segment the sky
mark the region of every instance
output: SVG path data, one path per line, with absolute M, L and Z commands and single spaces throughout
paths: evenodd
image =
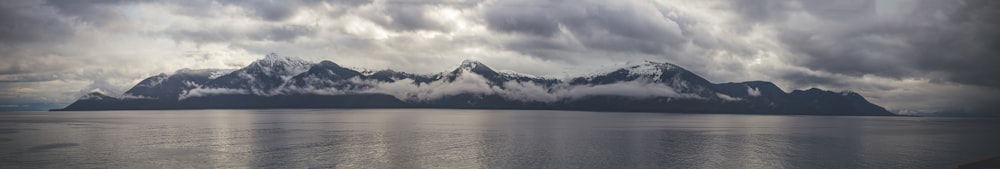
M 271 53 L 314 61 L 330 60 L 345 66 L 375 70 L 388 68 L 413 73 L 432 73 L 448 71 L 467 59 L 478 60 L 496 69 L 556 78 L 584 75 L 647 60 L 677 64 L 716 83 L 758 80 L 771 81 L 786 91 L 813 88 L 858 92 L 874 103 L 899 113 L 939 112 L 1000 114 L 1000 76 L 992 75 L 1000 71 L 1000 0 L 709 0 L 687 1 L 647 0 L 598 1 L 578 0 L 333 0 L 238 1 L 234 0 L 49 0 L 10 0 L 0 3 L 0 108 L 51 108 L 64 106 L 85 93 L 96 90 L 120 93 L 147 77 L 180 69 L 239 68 Z

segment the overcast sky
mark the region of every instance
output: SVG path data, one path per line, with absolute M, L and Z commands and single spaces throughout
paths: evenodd
M 69 104 L 84 92 L 96 89 L 119 93 L 146 77 L 185 68 L 239 68 L 271 52 L 315 61 L 330 60 L 345 66 L 373 69 L 391 68 L 414 73 L 430 73 L 447 71 L 466 59 L 479 60 L 497 69 L 558 78 L 583 74 L 645 60 L 668 62 L 680 65 L 716 83 L 755 80 L 772 81 L 787 91 L 816 87 L 834 91 L 847 90 L 859 92 L 873 102 L 892 110 L 933 112 L 942 110 L 955 111 L 1000 112 L 1000 51 L 1000 0 L 787 0 L 582 1 L 578 0 L 428 1 L 409 0 L 391 1 L 339 0 L 239 1 L 235 0 L 109 1 L 66 0 L 54 1 L 12 0 L 0 3 L 0 108 L 44 103 Z

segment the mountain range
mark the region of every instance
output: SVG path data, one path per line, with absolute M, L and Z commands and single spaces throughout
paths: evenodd
M 188 109 L 253 109 L 276 108 L 452 108 L 475 109 L 519 109 L 699 113 L 754 114 L 835 115 L 888 116 L 895 115 L 876 105 L 854 92 L 834 92 L 814 88 L 786 92 L 770 82 L 756 81 L 715 84 L 675 64 L 648 61 L 592 75 L 563 79 L 548 78 L 509 72 L 499 72 L 480 62 L 467 60 L 454 70 L 435 74 L 414 74 L 389 70 L 372 71 L 347 68 L 330 61 L 315 63 L 293 57 L 279 56 L 273 53 L 238 70 L 209 69 L 195 70 L 183 69 L 170 74 L 161 74 L 144 79 L 121 95 L 115 96 L 97 92 L 87 94 L 59 111 L 105 110 Z

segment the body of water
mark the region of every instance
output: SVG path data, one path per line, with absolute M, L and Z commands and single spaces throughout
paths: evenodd
M 655 113 L 581 112 L 575 111 L 407 109 L 303 109 L 299 110 L 201 110 L 145 111 L 43 112 L 0 113 L 0 168 L 230 168 L 234 167 L 271 168 L 554 168 L 948 168 L 965 161 L 1000 155 L 1000 119 L 888 117 L 715 115 Z

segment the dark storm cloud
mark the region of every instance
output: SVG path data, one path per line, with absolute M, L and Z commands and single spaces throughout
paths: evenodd
M 415 1 L 403 0 L 405 1 L 388 1 L 382 2 L 379 10 L 374 13 L 370 13 L 362 14 L 363 17 L 387 29 L 397 31 L 421 31 L 419 30 L 429 31 L 448 32 L 454 29 L 453 26 L 434 20 L 432 16 L 428 15 L 428 11 L 435 10 L 432 8 L 442 6 L 455 7 L 460 9 L 464 9 L 473 7 L 481 1 L 479 0 L 454 1 L 438 0 Z
M 385 7 L 386 9 L 382 12 L 389 16 L 385 17 L 377 17 L 369 18 L 381 25 L 392 30 L 412 31 L 417 30 L 448 31 L 450 27 L 433 21 L 426 15 L 425 11 L 427 7 L 421 4 L 404 4 L 388 3 Z
M 504 47 L 515 51 L 519 53 L 530 55 L 530 56 L 554 61 L 573 63 L 581 63 L 575 59 L 592 59 L 591 56 L 581 56 L 578 52 L 586 50 L 560 39 L 555 39 L 543 37 L 524 37 L 515 39 L 505 43 Z
M 196 17 L 218 17 L 215 12 L 225 7 L 237 7 L 244 10 L 251 18 L 272 22 L 276 22 L 283 21 L 294 16 L 304 8 L 323 6 L 327 4 L 336 7 L 340 6 L 349 7 L 354 7 L 371 3 L 371 0 L 285 0 L 281 1 L 263 0 L 172 0 L 174 1 L 155 2 L 157 3 L 174 7 L 172 9 L 175 14 Z
M 284 26 L 277 26 L 255 29 L 248 32 L 237 30 L 218 28 L 214 29 L 210 28 L 187 30 L 170 31 L 166 33 L 176 40 L 185 40 L 197 43 L 226 42 L 250 39 L 250 40 L 269 41 L 281 41 L 288 42 L 293 41 L 297 38 L 312 35 L 316 33 L 315 28 L 311 28 L 307 26 L 297 25 L 288 25 Z
M 14 75 L 0 75 L 0 83 L 21 82 L 39 82 L 46 81 L 57 80 L 60 78 L 58 75 L 52 74 L 18 74 Z
M 302 5 L 300 1 L 283 1 L 261 0 L 224 0 L 220 1 L 222 4 L 239 6 L 249 11 L 254 15 L 264 20 L 271 21 L 282 21 L 287 19 L 293 16 L 297 13 L 297 9 Z
M 332 4 L 340 5 L 344 5 L 352 7 L 354 7 L 369 4 L 370 4 L 375 0 L 315 0 L 313 1 L 322 2 L 326 2 Z
M 742 16 L 745 21 L 756 22 L 763 22 L 782 21 L 787 18 L 790 7 L 792 1 L 770 0 L 758 0 L 754 1 L 738 0 L 733 0 L 731 5 L 734 11 Z
M 371 2 L 364 0 L 318 1 L 320 0 L 282 1 L 259 0 L 241 1 L 221 0 L 219 1 L 175 1 L 163 2 L 163 4 L 180 5 L 179 9 L 193 9 L 176 11 L 182 14 L 192 15 L 196 17 L 206 17 L 210 15 L 202 12 L 186 13 L 196 11 L 207 11 L 218 10 L 221 5 L 236 6 L 248 11 L 250 15 L 262 20 L 271 22 L 282 21 L 294 16 L 299 8 L 314 6 L 323 3 L 329 3 L 335 5 L 362 5 Z M 167 35 L 176 40 L 189 40 L 196 43 L 217 42 L 223 42 L 246 39 L 272 41 L 292 41 L 299 37 L 313 35 L 317 30 L 300 25 L 276 25 L 255 29 L 249 32 L 230 29 L 209 28 L 189 29 L 191 30 L 179 29 L 167 31 Z M 91 23 L 101 26 L 124 19 L 121 5 L 149 2 L 144 1 L 99 0 L 47 0 L 44 5 L 52 7 L 62 16 L 77 19 L 84 23 Z M 59 38 L 60 34 L 72 33 L 72 27 L 65 22 L 61 22 L 52 18 L 41 18 L 37 20 L 25 17 L 36 16 L 31 14 L 18 15 L 15 11 L 3 10 L 14 14 L 0 16 L 5 20 L 12 20 L 4 23 L 15 23 L 7 30 L 23 30 L 24 32 L 5 31 L 1 30 L 4 34 L 11 33 L 3 38 L 33 39 Z M 44 31 L 24 29 L 41 29 L 49 29 Z
M 52 17 L 52 11 L 45 8 L 40 8 L 33 4 L 28 3 L 0 2 L 0 23 L 4 23 L 0 27 L 0 40 L 6 45 L 29 43 L 41 41 L 50 41 L 73 35 L 73 29 L 67 24 L 61 21 L 56 18 Z
M 846 0 L 836 1 L 814 0 L 799 0 L 795 1 L 779 0 L 765 0 L 751 1 L 733 0 L 730 5 L 733 11 L 739 14 L 746 20 L 753 22 L 780 22 L 785 20 L 796 11 L 802 11 L 807 13 L 824 19 L 837 20 L 850 20 L 869 15 L 874 14 L 875 8 L 875 0 Z
M 829 20 L 838 21 L 848 21 L 855 20 L 862 17 L 869 17 L 875 14 L 875 5 L 876 0 L 841 0 L 837 1 L 817 0 L 803 0 L 805 1 L 800 1 L 805 11 L 814 16 Z
M 141 2 L 139 1 L 106 0 L 47 0 L 45 4 L 55 8 L 59 14 L 78 19 L 84 22 L 102 25 L 108 24 L 116 20 L 120 20 L 123 16 L 118 13 L 117 5 L 122 3 Z
M 508 11 L 514 8 L 541 8 L 545 9 L 550 8 L 552 4 L 543 4 L 543 6 L 530 6 L 525 5 L 521 7 L 517 7 L 512 5 L 502 8 L 487 8 L 485 18 L 490 29 L 500 32 L 511 33 L 521 33 L 539 36 L 548 37 L 554 36 L 559 30 L 560 23 L 555 20 L 549 13 L 543 10 L 528 10 Z
M 270 0 L 188 0 L 166 1 L 134 0 L 47 0 L 46 5 L 53 7 L 62 15 L 80 19 L 81 21 L 98 24 L 105 24 L 122 19 L 123 15 L 119 6 L 127 4 L 138 4 L 142 3 L 153 4 L 161 4 L 178 5 L 178 14 L 202 17 L 210 16 L 208 12 L 216 10 L 220 10 L 222 6 L 233 6 L 238 7 L 246 11 L 257 19 L 274 22 L 286 20 L 298 14 L 301 8 L 314 7 L 320 5 L 327 4 L 337 6 L 347 6 L 351 7 L 370 4 L 373 0 L 284 0 L 280 1 Z
M 829 85 L 834 86 L 845 86 L 849 85 L 845 80 L 833 77 L 815 75 L 803 72 L 797 72 L 791 71 L 793 72 L 783 72 L 779 77 L 789 82 L 794 83 L 792 86 L 809 86 L 817 84 Z
M 915 73 L 912 65 L 912 61 L 904 56 L 909 50 L 902 48 L 911 48 L 904 44 L 895 43 L 903 39 L 899 29 L 882 29 L 875 27 L 869 27 L 868 29 L 840 32 L 829 34 L 819 34 L 805 30 L 785 30 L 777 37 L 796 52 L 801 53 L 803 57 L 796 58 L 797 63 L 808 68 L 850 75 L 859 76 L 866 74 L 871 74 L 889 77 L 903 77 Z
M 501 1 L 488 7 L 484 12 L 484 19 L 489 29 L 499 32 L 518 34 L 529 36 L 551 37 L 564 33 L 569 35 L 578 43 L 588 49 L 619 52 L 664 55 L 672 54 L 684 44 L 690 42 L 689 37 L 685 37 L 685 30 L 687 25 L 681 17 L 670 15 L 671 9 L 658 6 L 651 3 L 633 3 L 629 2 L 611 5 L 587 1 L 564 3 L 560 1 Z M 536 40 L 519 40 L 507 45 L 511 49 L 549 59 L 568 56 L 554 56 L 541 52 L 532 51 L 540 51 L 539 47 L 551 46 L 557 47 L 562 45 L 550 45 L 536 46 L 531 44 L 540 42 Z
M 940 81 L 950 81 L 967 84 L 1000 87 L 1000 79 L 994 78 L 994 72 L 1000 72 L 1000 40 L 1000 11 L 1000 1 L 980 0 L 956 1 L 886 1 L 882 2 L 863 0 L 841 1 L 805 0 L 794 3 L 787 1 L 763 1 L 756 3 L 745 1 L 736 1 L 735 10 L 748 20 L 766 22 L 777 26 L 779 39 L 798 55 L 791 62 L 815 70 L 860 77 L 867 74 L 893 78 L 930 78 Z M 814 17 L 816 21 L 793 20 L 787 17 L 796 14 L 807 14 Z M 900 3 L 915 3 L 908 6 Z
M 288 26 L 284 26 L 274 27 L 268 29 L 264 32 L 260 32 L 256 34 L 250 35 L 252 39 L 259 40 L 284 41 L 290 41 L 294 40 L 299 37 L 304 36 L 314 35 L 316 33 L 316 29 L 305 26 L 297 25 L 292 25 Z
M 947 15 L 948 21 L 930 31 L 911 34 L 912 37 L 918 38 L 916 44 L 917 67 L 950 73 L 949 79 L 963 83 L 996 87 L 1000 87 L 1000 79 L 996 78 L 996 73 L 1000 71 L 1000 32 L 1000 1 L 976 0 L 967 1 L 952 13 Z
M 284 21 L 298 14 L 301 9 L 327 4 L 337 6 L 345 6 L 354 7 L 371 3 L 373 0 L 283 0 L 279 1 L 275 0 L 225 0 L 211 1 L 190 0 L 186 1 L 177 1 L 169 2 L 180 4 L 182 10 L 193 8 L 198 10 L 183 10 L 187 12 L 201 13 L 200 11 L 218 10 L 211 6 L 215 3 L 226 6 L 235 6 L 248 11 L 250 15 L 262 20 L 274 22 Z

